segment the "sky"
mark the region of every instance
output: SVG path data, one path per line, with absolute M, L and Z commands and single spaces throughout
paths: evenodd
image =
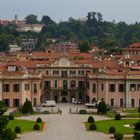
M 43 15 L 47 15 L 51 17 L 56 22 L 68 20 L 69 17 L 78 18 L 84 18 L 86 17 L 88 12 L 99 12 L 103 15 L 103 19 L 109 21 L 113 21 L 114 19 L 116 23 L 117 22 L 123 21 L 129 24 L 137 22 L 140 22 L 140 0 L 0 0 L 0 19 L 14 19 L 14 15 L 16 14 L 18 15 L 18 19 L 24 19 L 27 15 L 32 14 L 33 14 L 37 15 L 39 20 L 41 19 Z

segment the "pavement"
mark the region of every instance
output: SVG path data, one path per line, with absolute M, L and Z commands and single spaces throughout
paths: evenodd
M 108 135 L 106 134 L 93 131 L 87 131 L 85 127 L 84 122 L 86 122 L 89 116 L 90 115 L 71 114 L 69 114 L 69 108 L 71 108 L 71 110 L 82 109 L 83 109 L 83 106 L 79 105 L 60 104 L 59 103 L 55 109 L 54 107 L 54 110 L 58 108 L 62 110 L 62 115 L 58 114 L 37 115 L 22 117 L 20 119 L 32 120 L 36 120 L 39 117 L 41 117 L 44 122 L 47 122 L 43 131 L 39 131 L 21 134 L 17 136 L 21 139 L 19 140 L 94 140 L 92 139 L 99 140 L 109 140 L 111 135 Z M 95 121 L 100 120 L 105 120 L 109 119 L 109 118 L 102 116 L 94 115 Z

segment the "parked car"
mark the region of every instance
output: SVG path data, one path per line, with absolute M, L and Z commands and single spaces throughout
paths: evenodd
M 42 107 L 55 107 L 56 105 L 56 104 L 55 100 L 50 100 L 48 101 L 44 101 L 46 102 L 42 103 Z
M 85 106 L 89 108 L 95 107 L 99 106 L 97 105 L 102 101 L 98 101 L 96 102 L 90 103 L 86 103 Z
M 73 100 L 72 103 L 75 104 L 82 104 L 82 101 L 80 100 Z

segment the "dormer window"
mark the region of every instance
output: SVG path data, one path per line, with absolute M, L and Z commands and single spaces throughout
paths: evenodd
M 16 66 L 8 66 L 8 72 L 11 72 L 16 71 Z

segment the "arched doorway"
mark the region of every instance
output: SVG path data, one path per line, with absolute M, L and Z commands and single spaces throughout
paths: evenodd
M 67 99 L 67 97 L 62 97 L 62 98 L 61 102 L 65 103 L 68 102 Z
M 55 95 L 54 98 L 54 99 L 57 104 L 58 100 L 58 96 Z
M 90 101 L 90 99 L 88 95 L 86 95 L 86 103 L 89 103 Z

